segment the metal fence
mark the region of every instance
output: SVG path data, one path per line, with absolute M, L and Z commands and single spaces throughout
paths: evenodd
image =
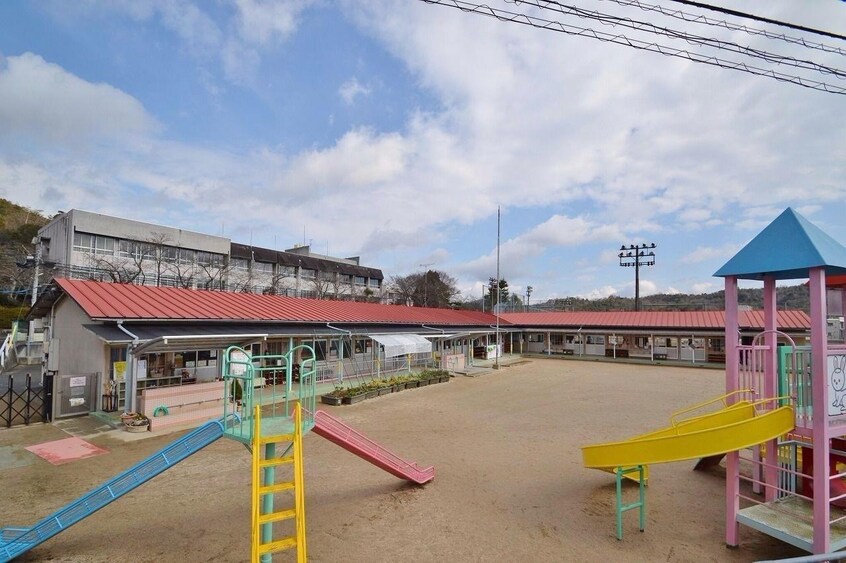
M 50 412 L 48 385 L 33 384 L 31 375 L 16 377 L 12 375 L 0 376 L 0 423 L 7 428 L 17 426 L 49 421 Z

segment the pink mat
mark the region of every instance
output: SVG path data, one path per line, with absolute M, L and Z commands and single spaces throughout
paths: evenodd
M 73 461 L 107 453 L 109 452 L 77 437 L 48 442 L 27 447 L 25 449 L 44 459 L 54 465 L 59 465 Z

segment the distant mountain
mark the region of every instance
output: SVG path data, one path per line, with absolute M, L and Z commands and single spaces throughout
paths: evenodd
M 642 297 L 640 303 L 642 311 L 661 311 L 724 310 L 724 290 L 708 294 L 659 294 Z M 544 303 L 532 304 L 531 310 L 578 311 L 634 311 L 634 298 L 612 296 L 604 299 L 591 300 L 575 297 L 571 297 L 549 300 Z M 777 305 L 780 310 L 795 310 L 810 311 L 810 301 L 808 287 L 803 285 L 777 287 Z M 763 309 L 763 288 L 739 289 L 738 303 L 756 309 Z

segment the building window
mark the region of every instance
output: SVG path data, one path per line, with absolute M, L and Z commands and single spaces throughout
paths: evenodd
M 74 244 L 73 249 L 76 251 L 101 255 L 115 255 L 115 238 L 99 236 L 76 232 L 74 235 Z
M 216 266 L 220 265 L 223 261 L 223 256 L 219 254 L 208 252 L 202 251 L 198 251 L 196 254 L 197 263 L 202 265 L 209 266 Z
M 249 271 L 249 260 L 242 258 L 233 258 L 232 261 L 233 269 L 239 271 L 245 271 L 243 272 Z
M 605 335 L 586 335 L 586 344 L 601 345 L 605 344 Z
M 355 285 L 360 286 L 365 286 L 366 284 L 366 278 L 362 276 L 355 276 Z
M 557 345 L 563 345 L 564 338 L 562 334 L 551 334 L 550 337 L 550 344 L 554 346 Z
M 254 262 L 253 266 L 256 273 L 259 273 L 271 275 L 273 274 L 273 264 L 265 262 Z
M 178 262 L 185 264 L 190 264 L 194 263 L 195 253 L 193 250 L 181 248 L 178 251 Z
M 381 280 L 373 278 L 369 278 L 369 287 L 376 289 L 380 288 L 380 284 Z
M 319 276 L 321 280 L 330 281 L 334 281 L 335 279 L 335 272 L 329 271 L 319 271 Z
M 352 282 L 352 275 L 346 274 L 341 274 L 340 277 L 340 282 L 344 284 L 351 284 Z
M 285 277 L 296 277 L 296 267 L 290 266 L 277 266 L 277 270 L 280 276 Z
M 301 270 L 301 277 L 307 279 L 315 279 L 317 275 L 317 271 L 313 269 L 308 269 L 304 268 L 302 269 Z
M 541 343 L 545 342 L 545 335 L 542 333 L 530 333 L 528 336 L 528 342 Z
M 175 263 L 178 258 L 178 250 L 176 247 L 168 246 L 163 246 L 160 251 L 161 253 L 161 258 L 163 262 Z

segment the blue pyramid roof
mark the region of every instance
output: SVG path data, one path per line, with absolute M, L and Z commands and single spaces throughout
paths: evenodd
M 824 266 L 827 274 L 846 274 L 846 248 L 792 209 L 788 208 L 771 223 L 714 274 L 718 277 L 734 276 L 741 279 L 763 280 L 764 275 L 772 275 L 776 280 L 809 278 L 809 268 Z

